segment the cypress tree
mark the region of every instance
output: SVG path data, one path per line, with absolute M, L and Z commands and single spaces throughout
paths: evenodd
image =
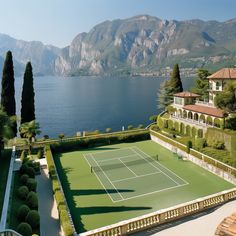
M 34 96 L 35 96 L 33 84 L 33 76 L 32 67 L 30 62 L 28 62 L 25 69 L 23 85 L 21 103 L 21 124 L 35 120 L 35 111 Z
M 16 106 L 15 97 L 14 78 L 14 72 L 12 55 L 11 51 L 8 51 L 6 55 L 6 56 L 3 69 L 2 80 L 1 102 L 1 106 L 3 110 L 9 117 L 16 116 Z M 12 121 L 12 127 L 14 136 L 16 136 L 17 132 L 17 126 L 16 119 L 13 123 Z
M 161 109 L 166 109 L 166 107 L 172 103 L 173 103 L 173 95 L 176 93 L 182 92 L 183 90 L 182 82 L 180 77 L 180 73 L 178 64 L 175 64 L 173 68 L 173 70 L 170 79 L 167 80 L 163 82 L 160 86 L 160 88 L 157 94 L 157 99 L 158 103 L 157 107 Z
M 170 85 L 169 85 L 172 89 L 173 90 L 173 94 L 176 93 L 182 92 L 183 90 L 182 82 L 180 77 L 180 73 L 178 64 L 175 64 L 173 68 L 173 69 L 170 80 Z

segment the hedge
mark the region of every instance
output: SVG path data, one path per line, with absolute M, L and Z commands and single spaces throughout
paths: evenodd
M 153 132 L 151 129 L 150 133 L 158 138 L 159 138 L 164 141 L 167 142 L 172 145 L 176 147 L 177 148 L 181 149 L 183 151 L 188 152 L 188 150 L 186 146 L 185 145 L 181 145 L 180 143 L 175 142 L 169 138 L 164 136 L 164 135 L 159 134 L 158 132 Z
M 57 206 L 60 218 L 60 222 L 64 232 L 65 236 L 72 236 L 74 233 L 74 229 L 71 223 L 69 214 L 67 210 L 66 201 L 66 200 L 60 186 L 59 178 L 57 174 L 56 169 L 51 151 L 49 146 L 46 146 L 45 149 L 46 158 L 48 166 L 50 176 L 52 181 L 52 185 L 53 191 Z
M 203 154 L 198 152 L 193 149 L 190 149 L 190 154 L 201 160 L 204 159 L 205 162 L 219 168 L 220 169 L 229 173 L 230 173 L 236 177 L 236 170 L 233 169 L 225 165 L 225 164 L 218 161 L 213 158 L 209 158 Z M 169 138 L 165 137 L 162 133 L 162 135 L 157 132 L 155 132 L 151 130 L 151 134 L 172 145 L 186 152 L 188 152 L 187 148 L 185 145 L 183 146 L 178 143 L 175 142 Z M 200 142 L 204 143 L 205 141 L 205 139 L 199 139 L 201 140 Z
M 150 139 L 150 137 L 149 130 L 135 130 L 128 132 L 124 132 L 109 134 L 94 136 L 87 137 L 79 139 L 70 140 L 65 142 L 60 142 L 52 144 L 51 143 L 51 148 L 52 152 L 61 152 L 74 151 L 83 148 L 88 148 L 98 146 L 114 144 L 124 142 L 133 142 L 146 140 Z

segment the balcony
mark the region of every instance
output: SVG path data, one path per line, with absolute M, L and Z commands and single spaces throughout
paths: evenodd
M 198 105 L 206 106 L 209 107 L 213 107 L 214 108 L 215 107 L 213 103 L 209 103 L 208 101 L 202 101 L 196 100 L 195 104 Z

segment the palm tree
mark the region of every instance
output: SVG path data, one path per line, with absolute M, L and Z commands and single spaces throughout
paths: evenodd
M 32 145 L 33 138 L 37 135 L 41 133 L 39 123 L 34 120 L 31 120 L 33 121 L 23 123 L 20 127 L 20 132 L 21 136 L 28 139 L 29 148 L 29 152 L 31 153 Z

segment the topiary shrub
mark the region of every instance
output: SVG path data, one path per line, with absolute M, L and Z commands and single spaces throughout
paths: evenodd
M 35 179 L 31 178 L 30 177 L 27 181 L 26 186 L 28 187 L 29 191 L 34 191 L 35 192 L 37 187 L 37 183 Z
M 25 219 L 30 210 L 30 208 L 26 205 L 21 205 L 17 212 L 17 217 L 19 221 L 25 221 Z
M 26 172 L 28 168 L 28 167 L 27 163 L 25 163 L 21 165 L 20 169 L 20 173 L 23 174 L 28 174 Z
M 35 171 L 33 167 L 28 167 L 26 170 L 26 175 L 27 173 L 30 178 L 34 178 L 35 176 Z
M 188 140 L 186 145 L 187 147 L 187 153 L 190 153 L 190 149 L 192 148 L 192 141 L 190 140 Z
M 22 186 L 18 188 L 17 192 L 17 196 L 22 200 L 26 200 L 27 197 L 29 193 L 29 190 L 27 186 Z
M 20 223 L 17 227 L 16 231 L 19 233 L 24 236 L 31 236 L 32 234 L 32 227 L 27 223 L 24 222 Z
M 27 214 L 26 218 L 26 222 L 30 224 L 32 228 L 36 228 L 38 227 L 40 222 L 40 218 L 39 214 L 36 210 L 32 210 Z
M 23 185 L 26 185 L 27 181 L 29 178 L 30 177 L 26 174 L 23 174 L 22 176 L 21 174 L 20 181 Z
M 32 209 L 37 209 L 38 207 L 38 199 L 36 193 L 31 191 L 31 193 L 30 191 L 26 199 L 26 204 Z

